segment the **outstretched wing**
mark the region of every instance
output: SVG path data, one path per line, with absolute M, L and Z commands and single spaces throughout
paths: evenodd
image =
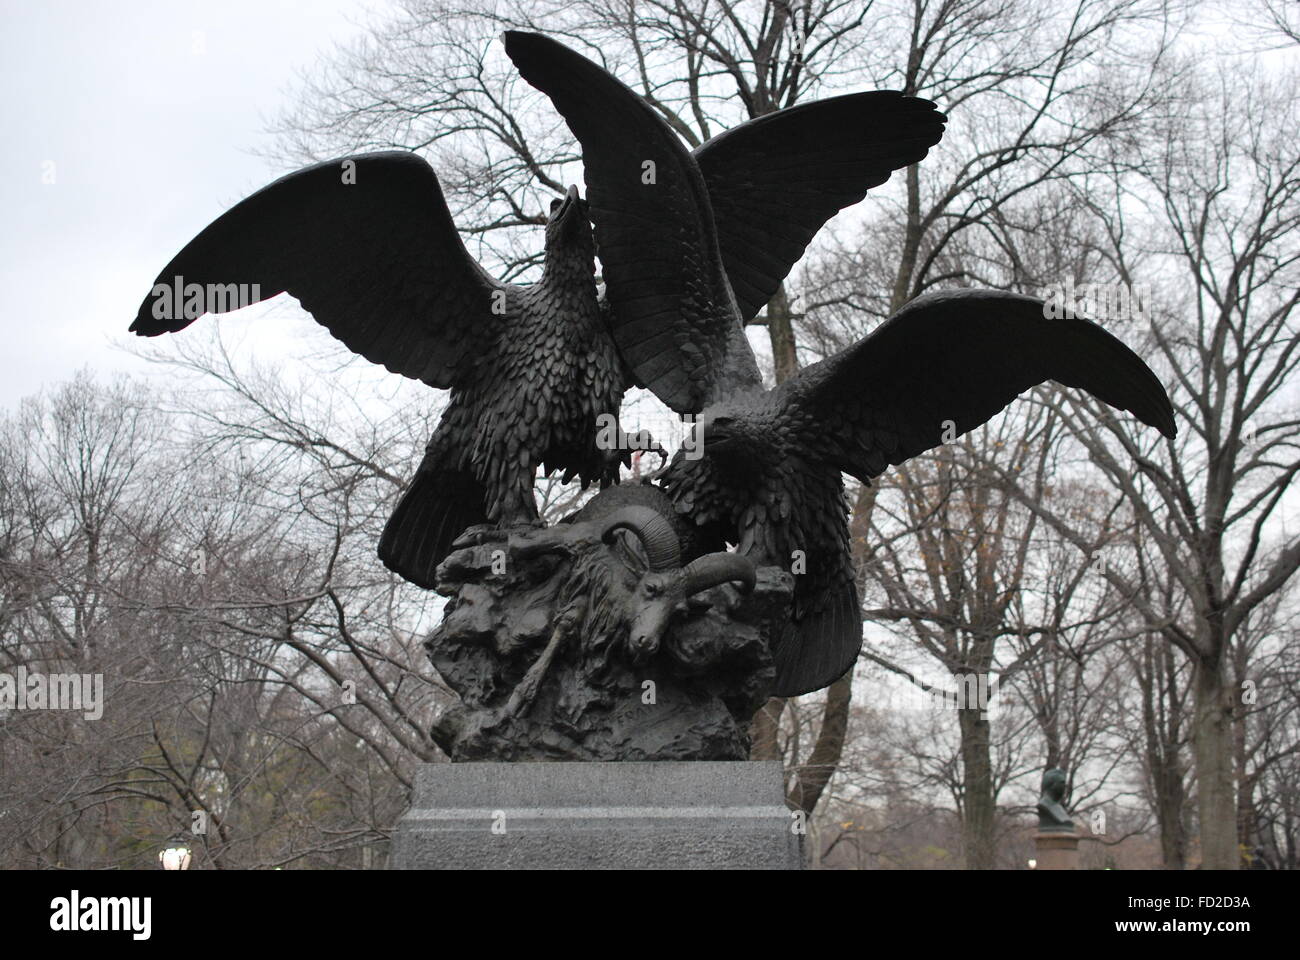
M 926 295 L 910 302 L 867 337 L 833 357 L 810 366 L 779 388 L 786 416 L 810 432 L 809 442 L 842 470 L 864 480 L 982 424 L 1027 389 L 1048 380 L 1083 389 L 1173 438 L 1176 433 L 1172 407 L 1163 386 L 1145 363 L 1120 341 L 1090 320 L 1047 317 L 1040 299 L 992 291 L 957 290 Z
M 745 123 L 713 137 L 694 151 L 711 199 L 723 263 L 745 323 L 768 302 L 821 227 L 840 210 L 862 200 L 868 190 L 885 182 L 893 171 L 920 161 L 943 136 L 945 119 L 932 102 L 889 90 L 836 97 L 796 106 Z
M 204 312 L 222 313 L 287 291 L 351 350 L 393 371 L 440 388 L 455 385 L 462 358 L 474 359 L 500 320 L 506 291 L 473 260 L 457 234 L 434 172 L 420 156 L 399 152 L 379 152 L 320 163 L 285 176 L 235 205 L 195 237 L 164 269 L 129 329 L 144 337 L 182 330 Z M 162 289 L 203 291 L 199 300 L 164 294 Z
M 1114 337 L 1089 320 L 1045 317 L 1041 300 L 993 291 L 950 291 L 917 298 L 853 347 L 806 369 L 777 389 L 786 428 L 803 439 L 810 453 L 864 480 L 984 423 L 1026 389 L 1048 380 L 1083 389 L 1172 437 L 1176 434 L 1172 407 L 1160 382 L 1141 359 Z M 778 694 L 791 695 L 824 687 L 853 665 L 862 642 L 861 618 L 857 603 L 844 508 L 824 498 L 814 503 L 808 516 L 791 516 L 789 521 L 809 545 L 809 572 L 796 583 L 795 616 L 774 650 Z M 813 477 L 802 486 L 813 489 Z
M 506 50 L 525 80 L 548 95 L 582 146 L 588 193 L 587 198 L 612 316 L 614 339 L 635 377 L 678 413 L 699 412 L 707 403 L 737 387 L 761 382 L 723 266 L 706 187 L 696 161 L 666 122 L 644 100 L 603 69 L 567 47 L 541 35 L 507 31 Z

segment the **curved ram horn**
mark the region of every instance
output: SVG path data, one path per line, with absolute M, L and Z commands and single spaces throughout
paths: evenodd
M 602 542 L 610 543 L 616 530 L 627 529 L 636 535 L 645 550 L 651 570 L 660 571 L 679 567 L 681 562 L 679 541 L 673 526 L 662 514 L 648 507 L 632 506 L 619 511 L 606 522 L 602 531 Z
M 701 591 L 727 582 L 736 581 L 740 583 L 743 592 L 748 593 L 753 590 L 756 580 L 756 571 L 753 563 L 749 558 L 736 553 L 720 552 L 705 555 L 691 562 L 685 569 L 685 592 L 688 597 Z

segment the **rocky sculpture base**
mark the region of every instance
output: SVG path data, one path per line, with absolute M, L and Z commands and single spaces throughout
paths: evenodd
M 603 492 L 571 520 L 549 527 L 471 528 L 438 569 L 438 591 L 450 598 L 441 624 L 425 643 L 430 662 L 460 699 L 434 719 L 432 738 L 453 761 L 744 760 L 748 755 L 748 721 L 768 697 L 774 677 L 770 648 L 772 635 L 786 620 L 792 592 L 792 575 L 773 567 L 758 567 L 734 553 L 699 554 L 666 498 L 657 488 L 627 484 Z
M 781 765 L 776 762 L 693 762 L 428 763 L 417 770 L 412 808 L 397 822 L 391 864 L 396 869 L 801 869 L 802 863 L 801 833 L 784 800 Z

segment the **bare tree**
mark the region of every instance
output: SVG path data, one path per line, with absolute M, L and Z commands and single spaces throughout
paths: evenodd
M 1194 671 L 1195 716 L 1193 725 L 1202 861 L 1208 868 L 1234 868 L 1240 863 L 1233 744 L 1234 718 L 1242 702 L 1232 674 L 1231 644 L 1254 611 L 1287 585 L 1300 563 L 1300 541 L 1277 523 L 1300 465 L 1300 423 L 1288 390 L 1298 366 L 1295 309 L 1300 299 L 1300 257 L 1289 240 L 1300 221 L 1300 159 L 1284 131 L 1295 124 L 1294 80 L 1269 81 L 1234 73 L 1190 83 L 1184 107 L 1163 121 L 1158 148 L 1117 159 L 1108 174 L 1129 202 L 1116 207 L 1093 203 L 1093 213 L 1105 228 L 1112 279 L 1128 288 L 1144 277 L 1154 290 L 1150 345 L 1172 388 L 1182 436 L 1158 448 L 1088 401 L 1072 397 L 1062 415 L 1103 476 L 1135 506 L 1142 533 L 1189 601 L 1181 610 L 1160 609 L 1118 569 L 1106 572 L 1118 589 L 1130 592 L 1147 625 L 1188 656 Z M 1069 524 L 1031 503 L 1081 550 L 1091 547 Z M 1130 229 L 1137 203 L 1153 214 L 1159 233 Z
M 392 824 L 405 807 L 413 763 L 437 758 L 426 732 L 440 692 L 425 677 L 420 639 L 429 599 L 377 567 L 372 556 L 375 531 L 397 486 L 381 476 L 407 438 L 400 420 L 382 425 L 349 416 L 347 426 L 290 389 L 282 376 L 258 382 L 216 361 L 212 379 L 225 378 L 218 392 L 191 377 L 176 393 L 190 414 L 133 384 L 98 387 L 87 376 L 27 406 L 0 431 L 1 511 L 7 520 L 0 567 L 0 670 L 99 675 L 104 686 L 101 718 L 63 710 L 11 711 L 0 719 L 0 835 L 9 863 L 31 866 L 148 866 L 169 834 L 191 831 L 199 867 L 299 866 L 380 866 Z

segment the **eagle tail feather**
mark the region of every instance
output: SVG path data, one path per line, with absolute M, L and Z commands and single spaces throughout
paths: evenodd
M 422 465 L 387 522 L 378 547 L 378 555 L 385 566 L 410 582 L 427 589 L 435 587 L 437 567 L 450 552 L 455 539 L 469 527 L 487 522 L 484 506 L 486 492 L 484 486 L 468 472 L 440 469 L 432 470 Z
M 773 696 L 788 697 L 816 691 L 829 685 L 854 666 L 862 645 L 862 624 L 860 606 L 854 584 L 850 581 L 834 587 L 817 610 L 808 612 L 788 625 L 774 651 L 776 681 Z

